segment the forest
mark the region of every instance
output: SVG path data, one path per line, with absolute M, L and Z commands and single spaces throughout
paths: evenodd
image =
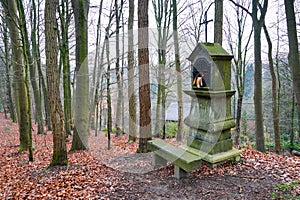
M 296 0 L 151 0 L 98 0 L 0 0 L 0 144 L 0 198 L 9 199 L 225 199 L 300 199 L 300 60 L 299 47 L 300 23 L 300 2 Z M 201 44 L 210 54 L 209 45 L 215 45 L 222 49 L 221 61 L 216 61 L 217 54 L 211 55 L 211 73 L 197 71 L 202 79 L 195 79 L 194 68 L 198 64 L 191 59 Z M 209 163 L 205 158 L 228 152 L 226 144 L 240 154 L 223 162 Z M 199 149 L 205 152 L 204 158 L 188 148 L 195 147 L 191 137 L 201 143 Z M 219 92 L 225 93 L 224 104 L 214 103 L 214 95 Z M 152 140 L 165 145 L 154 152 Z M 189 163 L 182 164 L 196 155 L 197 167 Z M 156 166 L 161 158 L 168 161 L 166 166 Z M 221 121 L 221 128 L 215 141 L 213 137 Z M 212 147 L 206 152 L 204 145 L 212 141 Z M 222 82 L 222 89 L 214 89 L 213 85 Z M 228 70 L 222 63 L 230 57 Z M 206 92 L 210 97 L 201 97 Z M 191 125 L 196 120 L 197 127 Z M 168 151 L 169 144 L 172 152 Z

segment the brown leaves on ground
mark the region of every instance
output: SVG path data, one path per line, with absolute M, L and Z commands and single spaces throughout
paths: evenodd
M 69 166 L 47 168 L 51 160 L 52 152 L 52 135 L 49 131 L 46 135 L 38 135 L 33 131 L 34 153 L 35 162 L 29 163 L 27 152 L 18 154 L 19 141 L 17 125 L 6 119 L 0 114 L 0 161 L 0 199 L 214 199 L 269 199 L 273 198 L 290 199 L 299 199 L 300 192 L 298 183 L 300 176 L 300 157 L 281 156 L 271 153 L 264 154 L 249 148 L 243 149 L 242 161 L 238 163 L 225 163 L 213 169 L 205 165 L 191 173 L 190 177 L 179 180 L 173 178 L 173 166 L 169 165 L 158 169 L 151 168 L 151 154 L 146 154 L 139 156 L 135 153 L 138 146 L 137 142 L 128 143 L 128 137 L 124 135 L 117 138 L 112 136 L 112 149 L 107 151 L 107 139 L 102 132 L 98 137 L 90 136 L 90 151 L 76 151 L 68 154 Z M 134 167 L 137 169 L 133 174 L 127 169 Z M 69 149 L 72 142 L 68 142 Z

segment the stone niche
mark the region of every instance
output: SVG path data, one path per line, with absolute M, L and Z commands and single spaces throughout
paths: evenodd
M 192 89 L 184 92 L 191 97 L 191 106 L 189 115 L 185 118 L 184 122 L 189 128 L 189 133 L 187 139 L 187 144 L 188 150 L 203 157 L 203 160 L 212 165 L 230 159 L 239 159 L 241 151 L 237 150 L 232 147 L 231 131 L 235 126 L 235 121 L 232 116 L 231 111 L 231 98 L 235 93 L 235 91 L 231 90 L 231 60 L 233 56 L 228 54 L 222 47 L 222 46 L 216 43 L 199 43 L 188 58 L 191 63 L 191 74 Z

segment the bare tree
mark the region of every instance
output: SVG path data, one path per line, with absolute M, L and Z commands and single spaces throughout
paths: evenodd
M 72 5 L 74 13 L 75 19 L 76 46 L 76 66 L 75 71 L 76 79 L 76 83 L 74 112 L 75 126 L 73 137 L 71 150 L 84 150 L 88 149 L 88 137 L 89 133 L 88 126 L 88 107 L 89 89 L 88 91 L 89 83 L 88 56 L 88 31 L 87 31 L 89 4 L 89 0 L 72 0 Z
M 58 1 L 46 0 L 45 5 L 45 23 L 46 59 L 46 63 L 47 67 L 46 70 L 47 76 L 47 80 L 48 96 L 50 104 L 50 114 L 53 127 L 53 156 L 51 161 L 50 166 L 61 165 L 68 165 L 67 155 L 66 138 L 66 134 L 64 128 L 64 118 L 63 114 L 61 101 L 60 97 L 60 93 L 58 77 L 58 63 L 57 59 L 58 55 L 57 34 L 56 10 Z
M 292 70 L 293 86 L 297 101 L 298 105 L 298 109 L 300 112 L 300 70 L 299 66 L 300 66 L 299 54 L 297 33 L 294 6 L 295 1 L 293 0 L 284 0 L 287 23 L 288 32 L 289 48 L 289 55 L 288 60 L 289 58 L 289 64 Z
M 139 145 L 138 152 L 147 152 L 147 141 L 151 139 L 151 112 L 150 89 L 149 65 L 149 48 L 148 50 L 149 34 L 148 30 L 149 24 L 148 14 L 149 0 L 139 0 L 138 3 L 138 48 L 139 70 L 139 96 L 140 118 L 140 130 Z
M 137 134 L 136 125 L 136 101 L 135 88 L 134 73 L 135 69 L 134 68 L 135 65 L 134 58 L 133 35 L 134 15 L 134 0 L 129 0 L 129 8 L 128 29 L 128 90 L 129 110 L 129 141 L 135 141 L 136 139 Z

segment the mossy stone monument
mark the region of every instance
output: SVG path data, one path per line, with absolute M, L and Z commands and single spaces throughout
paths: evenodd
M 199 43 L 188 58 L 191 63 L 192 69 L 192 90 L 183 91 L 191 97 L 191 107 L 189 115 L 184 119 L 185 123 L 189 128 L 189 133 L 187 139 L 187 150 L 190 152 L 200 156 L 203 160 L 209 164 L 214 165 L 220 162 L 232 159 L 238 160 L 240 157 L 241 151 L 234 148 L 233 147 L 231 136 L 231 131 L 235 126 L 235 121 L 232 116 L 231 111 L 231 98 L 235 93 L 235 91 L 231 90 L 231 60 L 233 56 L 228 54 L 218 43 Z

